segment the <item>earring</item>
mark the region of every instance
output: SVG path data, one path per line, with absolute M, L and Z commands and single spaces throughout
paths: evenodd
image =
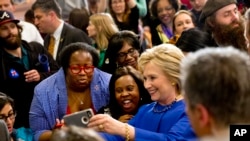
M 175 84 L 174 82 L 171 83 L 173 87 Z

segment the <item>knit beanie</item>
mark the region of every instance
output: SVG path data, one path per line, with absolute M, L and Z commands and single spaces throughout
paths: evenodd
M 207 0 L 206 4 L 205 5 L 202 10 L 202 12 L 199 19 L 201 23 L 202 22 L 203 23 L 207 17 L 211 16 L 214 13 L 218 10 L 228 5 L 235 3 L 235 4 L 237 3 L 236 0 Z

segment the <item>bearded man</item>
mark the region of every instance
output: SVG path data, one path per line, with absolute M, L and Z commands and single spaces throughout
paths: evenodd
M 205 29 L 212 34 L 212 36 L 217 44 L 220 46 L 233 46 L 238 49 L 242 50 L 247 51 L 247 47 L 246 42 L 244 35 L 244 22 L 242 17 L 238 10 L 236 3 L 237 3 L 236 0 L 208 0 L 205 5 L 200 16 L 200 20 L 201 22 L 205 22 Z
M 42 45 L 36 42 L 27 43 L 27 42 L 21 39 L 21 34 L 22 28 L 18 24 L 19 20 L 15 19 L 12 13 L 2 10 L 4 11 L 0 11 L 0 74 L 0 91 L 5 93 L 9 96 L 13 98 L 15 102 L 15 112 L 17 112 L 17 116 L 15 120 L 14 128 L 25 127 L 29 128 L 29 111 L 31 103 L 33 96 L 34 87 L 41 81 L 49 76 L 55 72 L 59 69 L 57 64 L 53 58 L 46 50 Z

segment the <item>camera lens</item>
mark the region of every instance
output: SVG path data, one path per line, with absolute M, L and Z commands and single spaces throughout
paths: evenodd
M 89 120 L 89 118 L 84 116 L 83 118 L 82 116 L 82 121 L 84 124 L 88 124 Z

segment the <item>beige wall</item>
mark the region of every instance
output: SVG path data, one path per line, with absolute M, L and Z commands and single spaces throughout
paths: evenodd
M 16 10 L 15 11 L 15 16 L 17 19 L 21 19 L 24 20 L 24 14 L 26 11 L 26 10 L 30 9 L 35 0 L 26 0 L 26 2 L 24 3 L 15 5 Z

